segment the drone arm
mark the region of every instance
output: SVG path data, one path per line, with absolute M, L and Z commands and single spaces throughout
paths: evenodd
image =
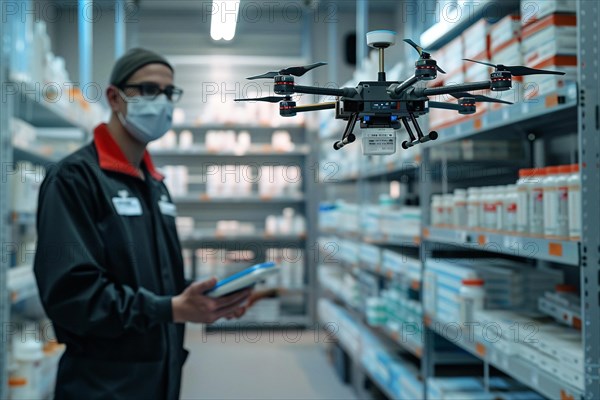
M 333 88 L 324 88 L 308 86 L 295 85 L 293 88 L 294 93 L 310 94 L 330 96 L 353 97 L 357 93 L 355 88 L 340 88 L 339 89 Z
M 390 87 L 390 91 L 391 89 L 395 95 L 399 95 L 404 91 L 413 85 L 418 82 L 418 78 L 414 75 L 413 75 L 405 81 L 398 85 L 394 87 L 395 88 Z
M 432 101 L 429 101 L 429 108 L 444 109 L 450 110 L 454 110 L 458 111 L 462 109 L 463 108 L 459 105 L 454 103 L 448 103 Z
M 445 86 L 433 88 L 415 88 L 415 94 L 419 97 L 426 97 L 435 95 L 439 95 L 457 93 L 478 90 L 491 89 L 491 81 L 479 81 L 481 82 L 476 82 L 459 84 L 450 86 Z
M 334 109 L 336 106 L 336 102 L 326 102 L 324 103 L 314 104 L 298 106 L 294 107 L 293 110 L 295 112 L 304 112 L 321 110 L 330 109 Z

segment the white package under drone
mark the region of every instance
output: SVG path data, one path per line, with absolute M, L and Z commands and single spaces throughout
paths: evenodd
M 396 134 L 394 128 L 370 128 L 368 129 L 362 129 L 362 137 L 363 155 L 388 155 L 396 153 Z

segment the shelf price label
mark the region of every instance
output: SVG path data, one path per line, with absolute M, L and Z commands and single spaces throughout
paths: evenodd
M 485 358 L 486 352 L 486 347 L 481 343 L 477 342 L 475 348 L 477 355 L 478 355 L 483 358 Z
M 548 251 L 549 255 L 557 257 L 562 257 L 563 255 L 563 246 L 561 243 L 551 242 L 550 242 L 548 246 Z

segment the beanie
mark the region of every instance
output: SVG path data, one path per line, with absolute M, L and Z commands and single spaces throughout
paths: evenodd
M 168 66 L 173 72 L 173 68 L 164 57 L 154 52 L 141 48 L 135 48 L 128 51 L 121 57 L 117 60 L 113 68 L 110 78 L 110 84 L 114 85 L 118 87 L 124 83 L 138 70 L 144 66 L 153 63 L 158 63 Z

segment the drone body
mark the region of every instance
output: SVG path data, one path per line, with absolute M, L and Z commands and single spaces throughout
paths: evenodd
M 424 134 L 417 121 L 418 117 L 428 113 L 430 107 L 457 111 L 461 114 L 475 114 L 477 102 L 494 102 L 508 104 L 512 103 L 481 95 L 475 95 L 467 92 L 474 90 L 506 91 L 512 87 L 512 77 L 535 74 L 554 74 L 563 75 L 564 72 L 541 70 L 520 66 L 507 66 L 466 59 L 463 60 L 495 67 L 495 71 L 490 74 L 490 80 L 431 88 L 415 87 L 416 82 L 436 79 L 438 72 L 445 73 L 437 64 L 431 55 L 410 39 L 405 39 L 419 54 L 419 58 L 415 63 L 415 73 L 404 81 L 386 81 L 384 66 L 384 50 L 395 43 L 395 31 L 380 30 L 367 33 L 367 45 L 379 50 L 379 73 L 376 81 L 362 81 L 354 88 L 343 87 L 338 89 L 296 85 L 294 76 L 299 77 L 313 69 L 326 64 L 321 62 L 306 66 L 292 67 L 248 78 L 249 79 L 262 79 L 266 78 L 274 80 L 274 92 L 282 97 L 275 96 L 253 99 L 236 99 L 236 101 L 264 101 L 280 103 L 280 115 L 286 117 L 294 116 L 299 112 L 313 111 L 327 109 L 335 109 L 335 118 L 348 121 L 341 139 L 333 144 L 334 149 L 338 150 L 357 139 L 353 132 L 357 121 L 367 134 L 363 139 L 363 150 L 367 142 L 372 145 L 371 150 L 365 150 L 365 154 L 392 154 L 395 150 L 395 136 L 390 140 L 392 133 L 404 126 L 409 138 L 401 144 L 405 150 L 417 144 L 437 139 L 438 135 L 435 131 Z M 290 98 L 295 93 L 335 96 L 337 101 L 299 106 Z M 429 96 L 448 94 L 459 100 L 456 104 L 430 101 Z

